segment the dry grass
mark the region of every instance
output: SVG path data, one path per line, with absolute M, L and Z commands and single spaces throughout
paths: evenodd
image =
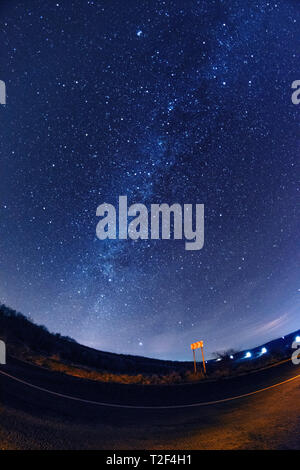
M 80 364 L 71 363 L 61 359 L 59 355 L 48 356 L 34 353 L 28 349 L 19 349 L 15 348 L 13 355 L 17 358 L 49 370 L 66 374 L 72 376 L 99 382 L 126 384 L 151 385 L 169 385 L 173 384 L 197 382 L 203 380 L 217 380 L 247 373 L 270 365 L 278 362 L 280 358 L 271 356 L 249 362 L 242 363 L 233 369 L 233 368 L 224 363 L 213 364 L 206 377 L 201 371 L 195 374 L 193 370 L 185 369 L 178 370 L 166 369 L 166 372 L 162 374 L 152 373 L 138 373 L 128 374 L 97 369 Z
M 105 382 L 127 384 L 153 385 L 172 384 L 186 382 L 198 381 L 204 378 L 203 374 L 199 373 L 195 374 L 191 371 L 186 371 L 182 373 L 175 371 L 170 371 L 165 374 L 127 374 L 113 373 L 106 371 L 100 371 L 80 365 L 70 364 L 64 362 L 56 355 L 49 357 L 34 355 L 30 354 L 26 354 L 26 359 L 24 356 L 23 359 L 46 369 L 85 379 L 101 382 Z

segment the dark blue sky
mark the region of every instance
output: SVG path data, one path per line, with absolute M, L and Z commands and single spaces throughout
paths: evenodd
M 119 0 L 103 1 L 17 1 L 1 2 L 0 77 L 7 85 L 7 105 L 0 107 L 1 130 L 0 141 L 0 300 L 53 330 L 72 336 L 79 342 L 101 349 L 170 359 L 191 359 L 190 343 L 203 338 L 207 352 L 233 347 L 244 349 L 299 328 L 299 259 L 296 202 L 299 196 L 296 165 L 299 160 L 299 107 L 291 103 L 291 83 L 299 78 L 300 8 L 297 0 L 263 1 L 244 0 L 162 1 Z M 205 203 L 205 245 L 201 251 L 185 251 L 183 241 L 99 241 L 96 236 L 96 207 L 104 202 L 116 204 L 119 195 L 127 195 L 129 203 Z

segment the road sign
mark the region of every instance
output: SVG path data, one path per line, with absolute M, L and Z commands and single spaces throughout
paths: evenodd
M 195 374 L 197 372 L 196 361 L 195 353 L 195 349 L 201 348 L 202 358 L 203 364 L 203 368 L 205 375 L 206 373 L 206 367 L 204 358 L 203 345 L 203 341 L 199 341 L 191 344 L 191 348 L 193 352 L 194 364 L 194 370 Z
M 199 341 L 191 344 L 191 349 L 193 350 L 198 348 L 202 348 L 203 346 L 203 341 Z

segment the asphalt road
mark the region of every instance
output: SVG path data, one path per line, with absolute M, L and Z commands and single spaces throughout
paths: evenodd
M 221 449 L 300 448 L 300 366 L 293 365 L 290 361 L 267 369 L 239 377 L 212 382 L 193 384 L 150 386 L 97 383 L 48 371 L 10 358 L 7 365 L 0 367 L 0 449 L 202 449 Z

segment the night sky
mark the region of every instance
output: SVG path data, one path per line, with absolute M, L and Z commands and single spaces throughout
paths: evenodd
M 0 301 L 20 311 L 52 331 L 73 337 L 79 342 L 104 350 L 170 359 L 192 359 L 189 343 L 202 339 L 207 353 L 231 347 L 246 349 L 299 328 L 299 258 L 296 202 L 298 198 L 297 167 L 300 146 L 299 131 L 299 107 L 291 102 L 291 83 L 299 78 L 300 8 L 298 0 L 259 1 L 249 0 L 195 0 L 17 1 L 0 1 L 0 79 L 7 83 L 7 105 L 0 107 L 1 130 L 0 139 Z M 129 203 L 205 204 L 205 244 L 201 251 L 185 251 L 184 240 L 99 240 L 96 236 L 96 207 L 105 202 L 116 205 L 119 195 L 127 195 Z

